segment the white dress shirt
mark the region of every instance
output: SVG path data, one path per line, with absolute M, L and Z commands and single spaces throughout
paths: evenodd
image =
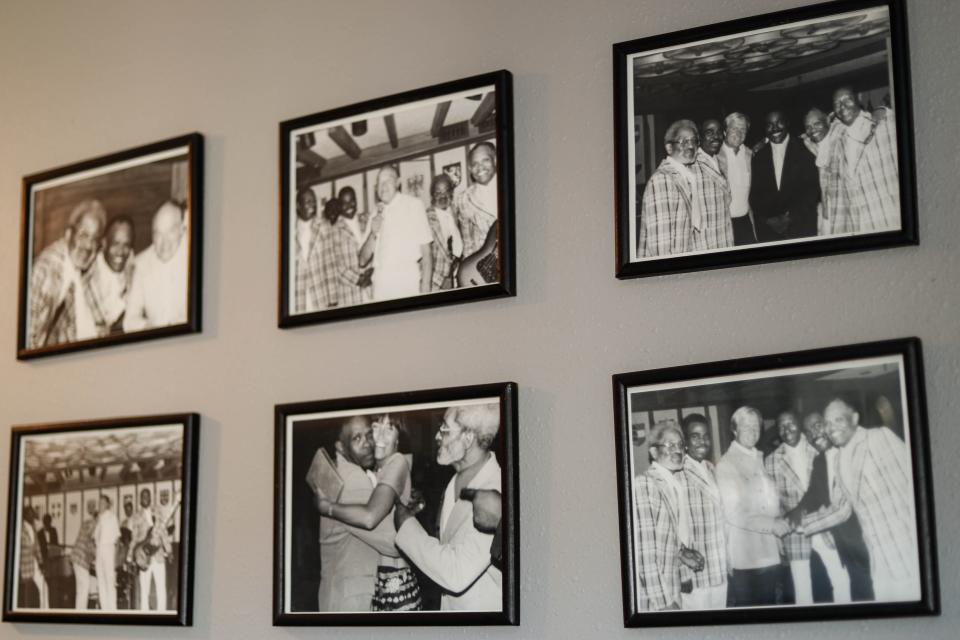
M 151 328 L 182 324 L 187 322 L 188 258 L 188 240 L 186 230 L 173 256 L 166 262 L 161 261 L 152 245 L 136 256 L 133 280 L 123 323 L 124 331 L 128 332 Z
M 727 166 L 727 179 L 731 192 L 730 214 L 734 219 L 747 215 L 749 211 L 750 173 L 749 161 L 745 147 L 741 145 L 736 151 L 723 142 L 720 152 L 724 154 Z
M 789 141 L 789 135 L 787 135 L 782 143 L 777 143 L 770 141 L 774 167 L 776 183 L 778 190 L 780 189 L 783 166 L 787 145 Z

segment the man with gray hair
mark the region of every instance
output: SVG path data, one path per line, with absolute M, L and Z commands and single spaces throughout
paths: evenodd
M 152 244 L 137 255 L 132 283 L 123 322 L 124 332 L 136 331 L 150 328 L 181 324 L 187 322 L 187 303 L 189 248 L 184 239 L 186 228 L 183 208 L 169 200 L 162 204 L 154 215 L 152 225 Z
M 438 464 L 451 466 L 456 470 L 443 495 L 440 511 L 439 537 L 431 537 L 413 515 L 413 511 L 399 503 L 395 507 L 396 545 L 420 570 L 443 589 L 440 610 L 500 611 L 503 607 L 502 574 L 491 562 L 491 545 L 495 535 L 478 529 L 474 523 L 472 502 L 460 496 L 463 489 L 501 491 L 501 469 L 495 454 L 490 450 L 500 427 L 500 408 L 496 402 L 449 407 L 436 435 Z
M 649 442 L 651 463 L 647 470 L 636 477 L 634 484 L 634 506 L 637 523 L 635 544 L 638 578 L 638 607 L 642 612 L 681 609 L 681 593 L 690 593 L 693 587 L 692 582 L 685 585 L 681 583 L 681 564 L 696 572 L 703 571 L 704 556 L 692 548 L 693 534 L 685 479 L 682 473 L 685 454 L 684 438 L 679 428 L 673 422 L 660 422 L 652 431 Z
M 699 185 L 702 179 L 701 171 L 696 160 L 700 141 L 696 123 L 684 119 L 673 122 L 667 129 L 664 140 L 667 155 L 650 178 L 644 189 L 638 223 L 638 256 L 642 258 L 662 257 L 686 253 L 694 249 L 693 236 L 702 226 L 701 207 L 694 205 L 699 196 Z
M 731 571 L 729 583 L 729 596 L 734 606 L 754 606 L 783 604 L 780 548 L 778 538 L 789 532 L 791 528 L 780 516 L 780 504 L 775 482 L 765 471 L 762 453 L 755 447 L 762 433 L 762 416 L 758 410 L 749 406 L 741 406 L 731 416 L 731 426 L 735 439 L 716 466 L 717 480 L 721 495 L 727 527 L 728 566 Z
M 106 335 L 109 327 L 105 319 L 101 301 L 94 285 L 95 261 L 106 225 L 106 212 L 99 200 L 87 199 L 74 206 L 70 213 L 64 236 L 46 247 L 35 260 L 30 271 L 26 344 L 29 349 L 90 339 Z
M 722 173 L 726 178 L 730 189 L 731 199 L 729 210 L 732 223 L 735 245 L 753 244 L 757 241 L 749 199 L 752 175 L 751 167 L 753 152 L 744 144 L 750 125 L 749 118 L 738 112 L 733 112 L 724 119 L 725 132 L 724 141 L 717 156 Z

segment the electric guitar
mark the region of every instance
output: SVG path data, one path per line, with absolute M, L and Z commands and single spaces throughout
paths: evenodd
M 497 224 L 493 224 L 488 231 L 485 241 L 479 250 L 473 254 L 463 259 L 457 274 L 457 283 L 459 287 L 478 286 L 497 281 L 499 276 L 499 268 L 497 251 L 498 243 Z

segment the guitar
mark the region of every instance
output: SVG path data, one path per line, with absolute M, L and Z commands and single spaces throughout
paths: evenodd
M 498 241 L 497 225 L 493 224 L 489 229 L 484 243 L 478 251 L 464 259 L 460 265 L 457 275 L 457 281 L 458 287 L 478 286 L 497 281 L 499 274 L 497 249 Z
M 181 501 L 178 501 L 171 511 L 170 515 L 164 523 L 162 523 L 162 527 L 155 521 L 148 534 L 142 541 L 136 544 L 133 551 L 134 563 L 140 571 L 145 571 L 148 569 L 153 556 L 164 546 L 163 534 L 163 530 L 169 527 L 178 511 Z

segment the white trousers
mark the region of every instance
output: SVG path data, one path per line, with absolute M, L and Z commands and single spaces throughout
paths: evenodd
M 153 581 L 156 589 L 156 611 L 166 611 L 167 607 L 166 602 L 166 565 L 163 558 L 154 557 L 150 562 L 146 571 L 139 572 L 140 602 L 140 608 L 143 612 L 149 610 L 149 601 L 151 580 Z
M 848 603 L 852 602 L 851 595 L 850 577 L 842 562 L 836 549 L 830 547 L 822 534 L 817 534 L 811 537 L 811 548 L 818 553 L 826 569 L 832 587 L 834 603 Z
M 790 560 L 790 567 L 794 588 L 795 600 L 795 604 L 800 605 L 813 605 L 812 588 L 812 583 L 810 569 L 810 563 L 809 558 L 805 560 Z
M 88 609 L 90 586 L 90 574 L 87 568 L 74 563 L 73 568 L 76 588 L 75 607 L 78 610 L 84 610 Z
M 49 609 L 49 593 L 47 584 L 44 576 L 40 570 L 39 564 L 34 559 L 34 573 L 32 579 L 38 590 L 40 603 L 39 605 L 41 609 Z
M 115 556 L 112 545 L 108 545 L 102 549 L 98 546 L 96 563 L 98 593 L 100 609 L 106 611 L 112 611 L 117 609 L 116 577 Z
M 722 584 L 711 587 L 694 588 L 690 594 L 681 594 L 681 606 L 683 610 L 699 610 L 722 609 L 726 608 L 727 600 L 727 584 L 725 580 Z

